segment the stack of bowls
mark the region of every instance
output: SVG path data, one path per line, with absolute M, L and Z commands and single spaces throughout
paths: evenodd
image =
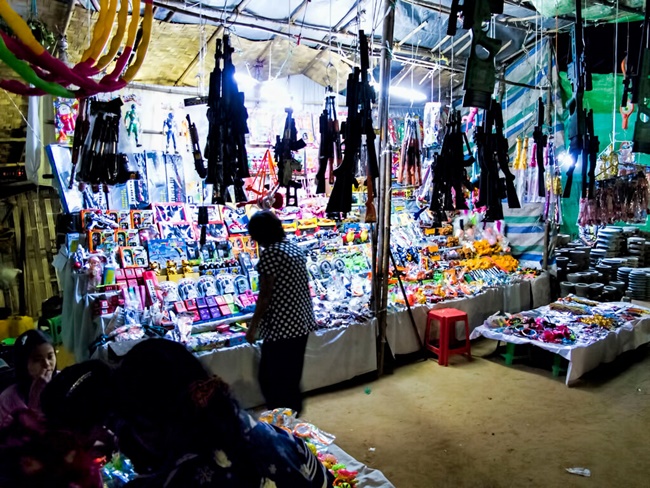
M 629 275 L 629 285 L 627 295 L 631 298 L 637 300 L 645 300 L 647 295 L 647 284 L 646 271 L 642 270 L 632 270 Z
M 570 251 L 570 261 L 577 265 L 579 270 L 584 270 L 588 269 L 589 265 L 589 255 L 581 249 L 575 249 Z
M 570 294 L 574 294 L 575 292 L 575 283 L 567 281 L 562 281 L 564 282 L 560 282 L 560 284 L 561 294 L 560 292 L 561 297 L 565 297 L 569 295 Z
M 576 283 L 575 286 L 575 291 L 577 296 L 587 298 L 589 294 L 589 291 L 590 285 L 586 283 Z

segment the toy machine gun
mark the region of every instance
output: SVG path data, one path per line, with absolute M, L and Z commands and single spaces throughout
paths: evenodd
M 479 187 L 479 198 L 476 206 L 487 206 L 485 221 L 503 220 L 503 210 L 501 200 L 507 197 L 509 208 L 521 208 L 514 183 L 515 178 L 509 168 L 508 143 L 503 133 L 504 126 L 501 105 L 497 100 L 492 99 L 491 106 L 485 113 L 482 126 L 476 129 L 475 141 L 477 146 L 478 161 L 481 168 Z M 504 178 L 500 178 L 500 171 L 504 174 Z
M 628 97 L 631 103 L 639 105 L 639 108 L 633 134 L 633 152 L 638 152 L 650 154 L 650 107 L 648 103 L 650 96 L 650 15 L 646 1 L 644 10 L 645 14 L 642 31 L 641 43 L 639 49 L 638 61 L 636 66 L 628 66 L 625 74 L 623 95 L 621 107 L 627 107 L 628 103 Z
M 471 191 L 474 187 L 468 178 L 467 167 L 473 166 L 474 160 L 472 156 L 465 157 L 465 148 L 469 149 L 469 143 L 462 129 L 462 118 L 459 111 L 452 109 L 448 118 L 440 154 L 434 154 L 434 159 L 431 166 L 433 172 L 430 208 L 433 214 L 434 226 L 438 226 L 442 222 L 448 220 L 443 211 L 448 211 L 468 209 L 463 190 L 463 186 Z
M 224 35 L 222 39 L 216 39 L 215 67 L 210 76 L 207 117 L 209 122 L 209 130 L 205 153 L 208 163 L 206 183 L 213 185 L 212 203 L 223 204 L 227 201 L 227 187 L 234 185 L 235 202 L 247 201 L 243 179 L 250 176 L 244 136 L 248 133 L 247 121 L 248 113 L 244 105 L 244 94 L 240 92 L 234 78 L 235 70 L 232 60 L 233 49 L 230 44 L 230 35 Z M 199 99 L 198 103 L 206 103 Z
M 548 140 L 548 136 L 543 133 L 544 118 L 545 112 L 545 108 L 542 97 L 539 97 L 538 102 L 538 108 L 537 112 L 538 120 L 533 132 L 533 139 L 536 145 L 536 158 L 538 170 L 538 196 L 543 197 L 545 196 L 545 179 L 544 156 L 544 148 L 546 147 Z
M 568 76 L 572 86 L 572 96 L 567 105 L 569 112 L 568 137 L 569 141 L 569 153 L 572 157 L 573 163 L 567 172 L 566 186 L 563 198 L 570 198 L 573 174 L 578 158 L 582 160 L 582 198 L 593 198 L 595 186 L 595 170 L 598 153 L 599 142 L 594 133 L 593 116 L 593 110 L 585 110 L 584 105 L 584 92 L 592 90 L 592 80 L 586 66 L 584 26 L 582 15 L 582 0 L 576 0 L 576 21 L 571 31 L 571 62 L 568 66 Z
M 293 151 L 297 151 L 306 147 L 306 142 L 302 139 L 297 139 L 297 131 L 291 107 L 284 110 L 287 114 L 282 137 L 276 135 L 275 157 L 278 167 L 278 177 L 280 186 L 286 187 L 286 195 L 285 202 L 286 206 L 298 206 L 298 201 L 297 190 L 302 185 L 292 179 L 293 171 L 300 171 L 302 167 L 301 163 L 293 157 Z M 293 192 L 290 191 L 293 187 Z
M 504 0 L 464 0 L 462 5 L 459 5 L 460 0 L 453 0 L 448 24 L 447 35 L 452 36 L 456 35 L 458 14 L 462 12 L 463 18 L 463 29 L 471 29 L 472 35 L 472 45 L 465 72 L 463 89 L 465 90 L 463 101 L 463 107 L 477 107 L 485 109 L 489 109 L 496 79 L 495 58 L 501 48 L 502 41 L 488 36 L 483 24 L 494 14 L 503 14 Z
M 328 86 L 325 101 L 325 107 L 319 118 L 320 139 L 319 156 L 319 168 L 316 177 L 316 194 L 322 194 L 326 192 L 325 175 L 329 168 L 329 185 L 334 184 L 334 167 L 341 163 L 342 158 L 340 130 L 336 112 L 336 95 L 333 91 L 332 87 Z
M 200 178 L 205 179 L 207 175 L 207 172 L 201 150 L 200 145 L 197 127 L 191 119 L 190 115 L 187 113 L 186 118 L 188 125 L 188 129 L 192 146 L 192 153 L 194 161 L 195 168 Z
M 81 98 L 79 101 L 78 114 L 75 125 L 71 158 L 72 166 L 68 189 L 72 189 L 74 184 L 77 166 L 80 160 L 80 156 L 90 128 L 89 113 L 90 102 L 88 98 Z
M 123 184 L 129 180 L 139 178 L 139 174 L 130 172 L 128 168 L 128 159 L 126 155 L 118 151 L 119 130 L 121 119 L 121 107 L 123 103 L 119 97 L 105 103 L 94 99 L 89 101 L 89 121 L 81 121 L 81 131 L 87 131 L 90 135 L 83 148 L 77 147 L 77 159 L 81 153 L 81 165 L 77 176 L 78 180 L 92 185 L 96 187 L 104 186 L 104 190 L 107 194 L 107 185 Z M 75 146 L 83 142 L 83 138 L 81 133 L 79 142 L 75 140 Z
M 334 171 L 336 179 L 326 210 L 327 213 L 346 213 L 350 211 L 352 206 L 352 187 L 358 185 L 355 175 L 358 165 L 365 169 L 367 181 L 366 223 L 376 222 L 376 210 L 373 202 L 375 194 L 374 187 L 374 179 L 379 176 L 379 171 L 375 146 L 375 134 L 372 124 L 372 105 L 376 100 L 376 94 L 369 82 L 369 54 L 368 41 L 363 30 L 359 30 L 360 56 L 360 68 L 354 68 L 347 81 L 346 105 L 348 109 L 348 117 L 342 128 L 345 149 L 342 162 Z

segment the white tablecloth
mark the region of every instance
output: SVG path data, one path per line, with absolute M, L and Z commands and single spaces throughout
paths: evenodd
M 336 457 L 339 462 L 346 465 L 346 469 L 359 472 L 357 479 L 359 480 L 359 488 L 394 488 L 394 485 L 384 476 L 382 472 L 365 465 L 353 458 L 339 447 L 334 444 L 329 446 L 328 451 Z
M 533 280 L 526 280 L 509 285 L 488 289 L 479 295 L 442 302 L 431 306 L 418 306 L 412 308 L 414 318 L 420 338 L 424 338 L 428 310 L 433 309 L 452 307 L 466 312 L 468 316 L 470 331 L 482 324 L 488 317 L 498 312 L 514 313 L 548 304 L 550 300 L 550 277 L 545 273 Z M 420 350 L 420 345 L 410 322 L 409 313 L 405 310 L 388 314 L 387 323 L 387 339 L 393 354 L 408 354 Z M 457 327 L 457 339 L 464 338 L 464 329 L 460 323 Z
M 650 318 L 642 318 L 625 324 L 621 327 L 610 332 L 603 339 L 588 345 L 566 345 L 552 344 L 501 333 L 482 325 L 474 330 L 471 335 L 472 339 L 482 336 L 490 339 L 517 344 L 530 344 L 545 350 L 558 354 L 569 361 L 569 367 L 567 371 L 566 384 L 568 385 L 578 379 L 587 372 L 595 368 L 602 363 L 611 362 L 624 352 L 635 349 L 643 344 L 650 343 Z

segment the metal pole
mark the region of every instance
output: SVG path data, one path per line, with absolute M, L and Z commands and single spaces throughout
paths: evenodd
M 383 5 L 384 16 L 381 49 L 379 109 L 379 122 L 380 132 L 379 143 L 380 165 L 380 176 L 377 231 L 378 235 L 378 251 L 376 273 L 377 287 L 379 294 L 378 299 L 375 301 L 379 332 L 377 354 L 378 374 L 383 375 L 386 349 L 386 339 L 389 261 L 390 253 L 391 184 L 392 178 L 391 172 L 392 158 L 388 142 L 388 122 L 389 92 L 391 80 L 391 67 L 395 17 L 395 0 L 384 0 Z

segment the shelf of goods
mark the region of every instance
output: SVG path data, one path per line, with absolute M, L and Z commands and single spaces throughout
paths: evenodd
M 149 336 L 163 336 L 186 343 L 210 369 L 224 376 L 245 406 L 259 404 L 262 399 L 256 379 L 258 350 L 245 342 L 246 322 L 251 318 L 257 296 L 258 276 L 255 270 L 259 250 L 246 234 L 246 224 L 256 207 L 208 206 L 207 217 L 200 226 L 197 205 L 168 203 L 154 204 L 147 210 L 115 211 L 84 210 L 80 214 L 78 232 L 67 235 L 67 256 L 57 260 L 65 282 L 62 340 L 80 359 L 123 355 L 136 341 Z M 487 235 L 461 241 L 452 235 L 451 225 L 437 229 L 422 229 L 409 212 L 395 213 L 391 247 L 398 273 L 391 269 L 388 339 L 395 354 L 416 351 L 420 344 L 410 329 L 405 307 L 406 301 L 412 306 L 419 334 L 423 335 L 425 310 L 450 304 L 467 311 L 473 328 L 489 315 L 499 311 L 515 312 L 549 300 L 543 294 L 548 291 L 547 277 L 535 271 L 519 269 L 500 236 Z M 306 390 L 327 386 L 376 369 L 375 348 L 376 324 L 369 307 L 371 288 L 371 226 L 354 219 L 337 223 L 323 216 L 324 198 L 303 199 L 302 207 L 277 211 L 289 238 L 305 250 L 318 329 L 309 339 L 303 383 Z M 404 286 L 405 298 L 398 283 L 398 274 Z M 204 245 L 199 244 L 202 232 L 206 239 Z

